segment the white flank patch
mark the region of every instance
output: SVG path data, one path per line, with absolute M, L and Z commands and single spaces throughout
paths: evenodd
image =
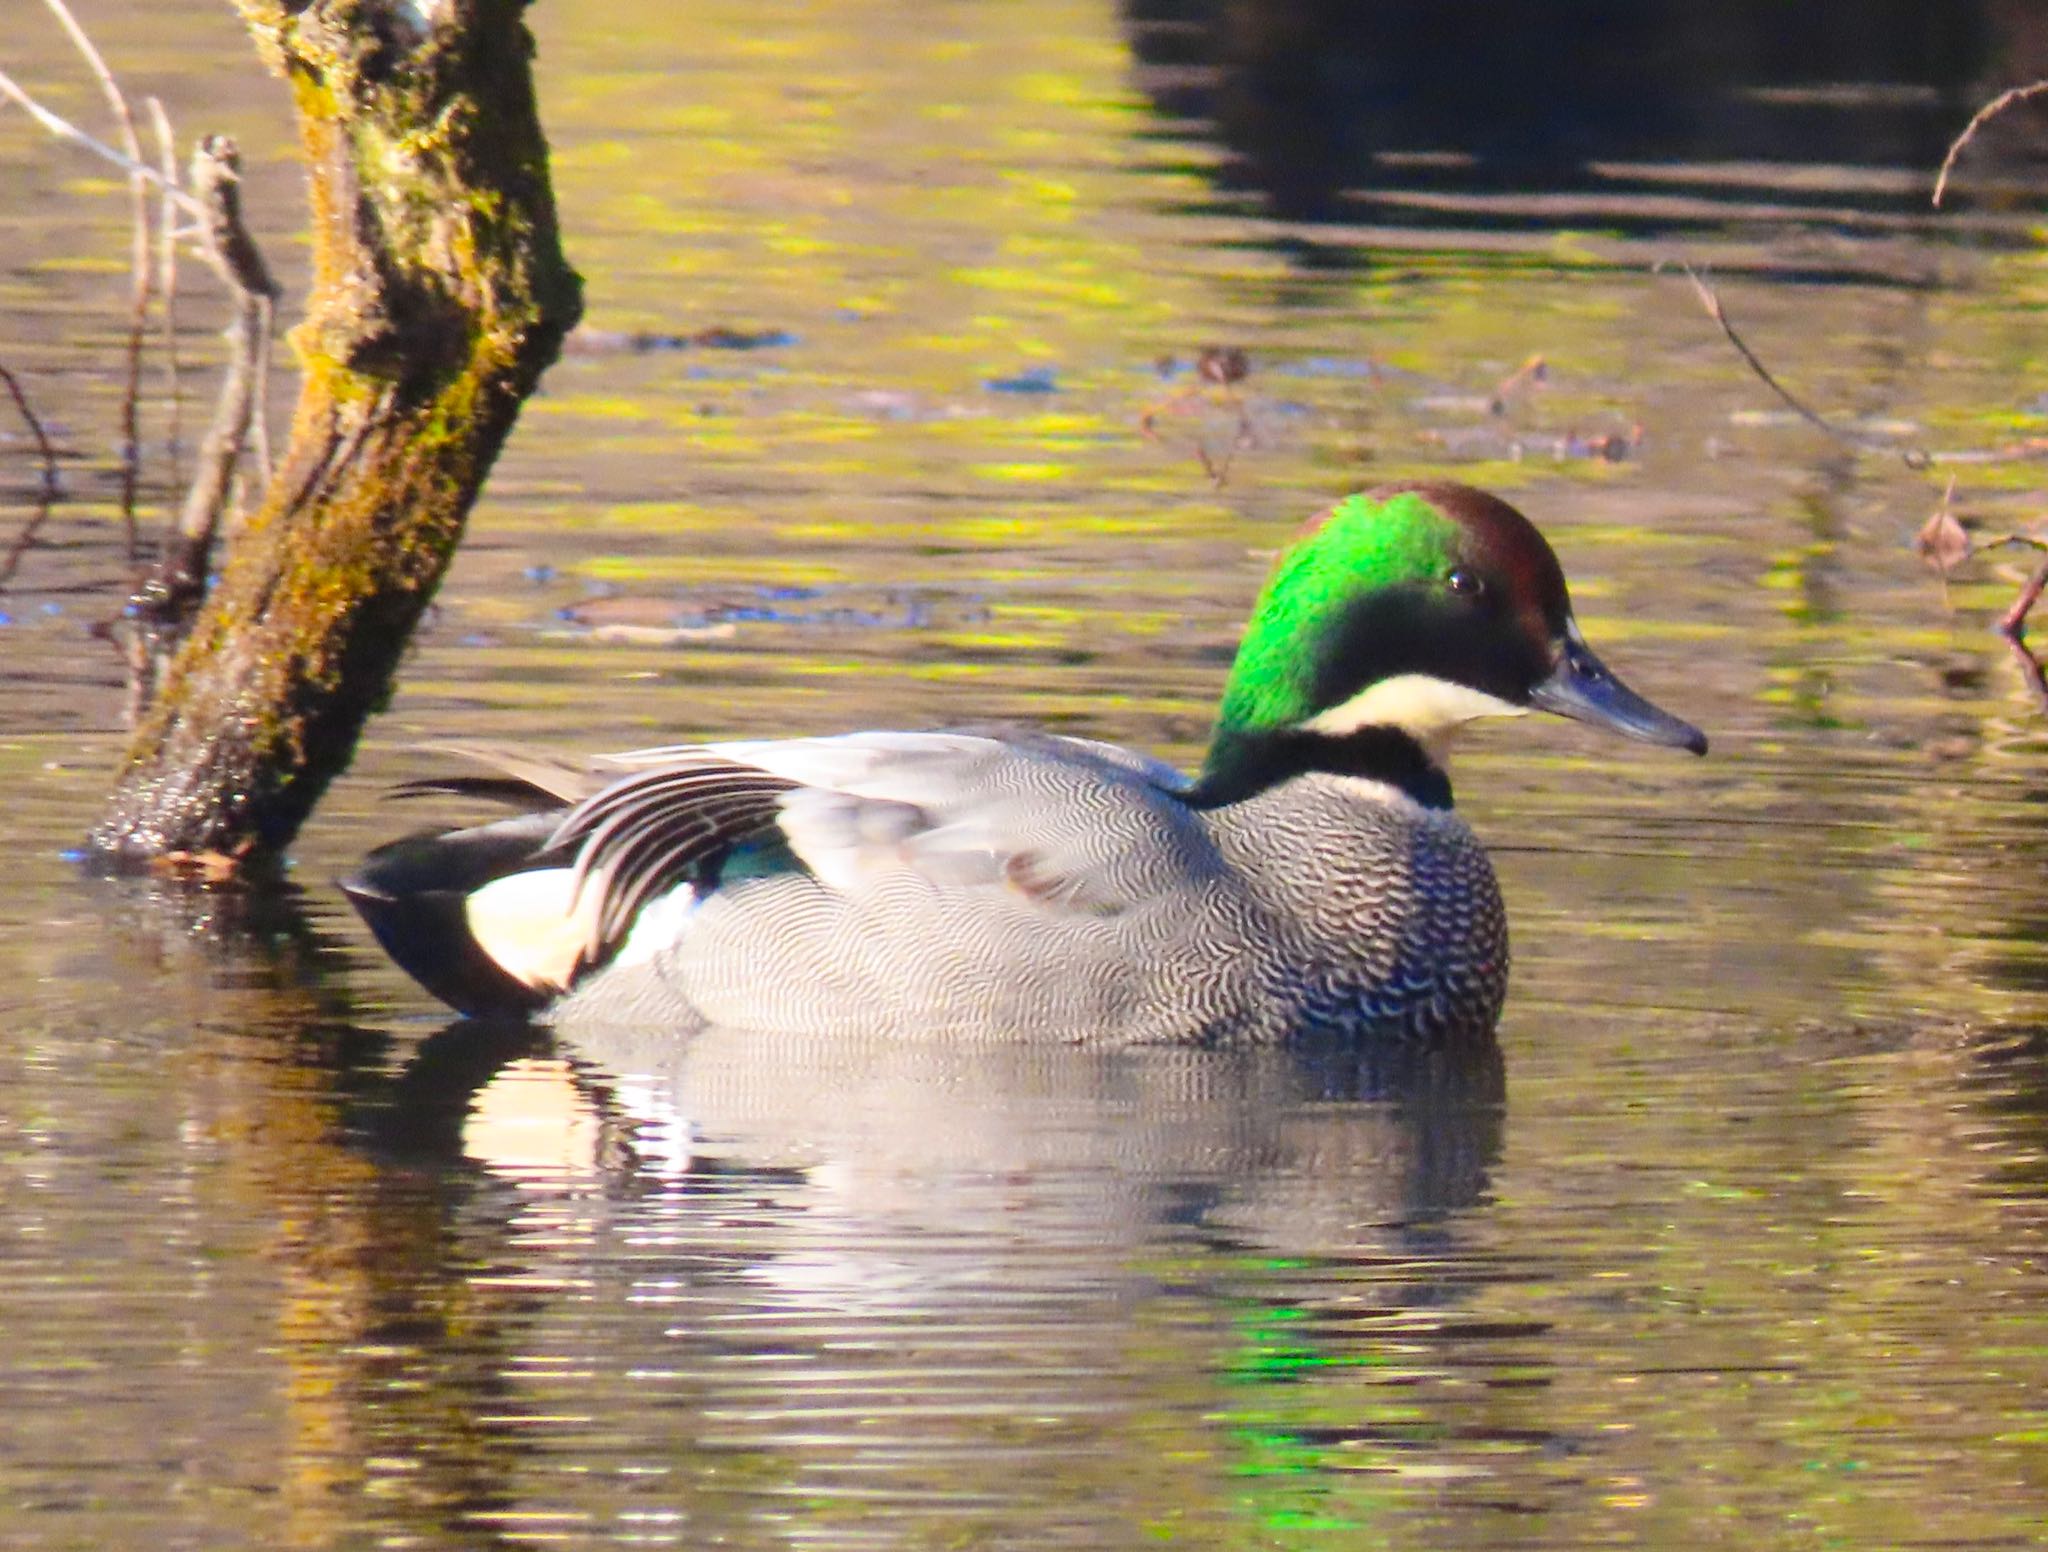
M 495 880 L 468 896 L 464 916 L 473 939 L 506 973 L 535 988 L 566 989 L 593 935 L 598 905 L 596 891 L 586 889 L 575 913 L 571 915 L 571 868 L 523 871 Z
M 615 967 L 637 964 L 651 959 L 680 940 L 697 902 L 696 890 L 688 884 L 680 884 L 666 894 L 647 901 L 636 914 L 625 940 L 610 962 Z
M 566 990 L 581 967 L 595 932 L 599 906 L 598 892 L 587 888 L 571 915 L 571 868 L 530 870 L 498 879 L 471 894 L 465 902 L 465 918 L 473 939 L 506 972 L 531 987 Z M 645 904 L 636 914 L 626 938 L 610 962 L 619 967 L 647 961 L 679 940 L 696 901 L 695 891 L 686 883 Z
M 1478 690 L 1426 674 L 1408 673 L 1378 681 L 1344 703 L 1324 711 L 1301 725 L 1309 731 L 1341 737 L 1375 726 L 1396 728 L 1414 737 L 1437 764 L 1444 764 L 1451 737 L 1467 723 L 1485 716 L 1524 716 L 1527 710 Z

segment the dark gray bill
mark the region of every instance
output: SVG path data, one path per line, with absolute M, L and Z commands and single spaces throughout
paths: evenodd
M 1532 687 L 1529 700 L 1536 707 L 1610 729 L 1645 742 L 1688 749 L 1696 755 L 1706 754 L 1708 743 L 1702 731 L 1660 709 L 1631 690 L 1603 664 L 1579 636 L 1575 626 L 1568 630 L 1565 648 L 1552 675 Z

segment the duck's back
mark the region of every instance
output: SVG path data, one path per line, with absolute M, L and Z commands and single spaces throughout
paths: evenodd
M 726 869 L 716 885 L 690 897 L 667 947 L 591 976 L 555 1011 L 556 1018 L 651 1018 L 802 1031 L 879 1029 L 952 1038 L 1189 1039 L 1221 1010 L 1161 991 L 1159 962 L 1207 936 L 1240 891 L 1177 772 L 1111 747 L 1058 737 L 947 735 L 868 735 L 718 747 L 723 757 L 754 763 L 796 783 L 781 801 L 774 848 Z

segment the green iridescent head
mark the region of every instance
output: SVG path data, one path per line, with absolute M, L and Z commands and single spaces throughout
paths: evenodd
M 1280 740 L 1340 740 L 1402 734 L 1438 765 L 1451 732 L 1476 717 L 1547 709 L 1651 742 L 1705 752 L 1704 735 L 1629 691 L 1588 649 L 1572 617 L 1565 579 L 1553 551 L 1531 523 L 1506 502 L 1453 482 L 1391 485 L 1346 498 L 1309 526 L 1283 553 L 1256 604 L 1224 693 L 1204 777 L 1218 781 Z

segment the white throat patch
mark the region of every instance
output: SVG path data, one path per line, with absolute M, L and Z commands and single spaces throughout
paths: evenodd
M 1377 681 L 1347 701 L 1300 725 L 1307 730 L 1340 738 L 1374 725 L 1395 728 L 1415 738 L 1437 765 L 1445 765 L 1451 739 L 1466 723 L 1486 716 L 1524 716 L 1528 710 L 1478 690 L 1426 674 L 1408 673 Z

